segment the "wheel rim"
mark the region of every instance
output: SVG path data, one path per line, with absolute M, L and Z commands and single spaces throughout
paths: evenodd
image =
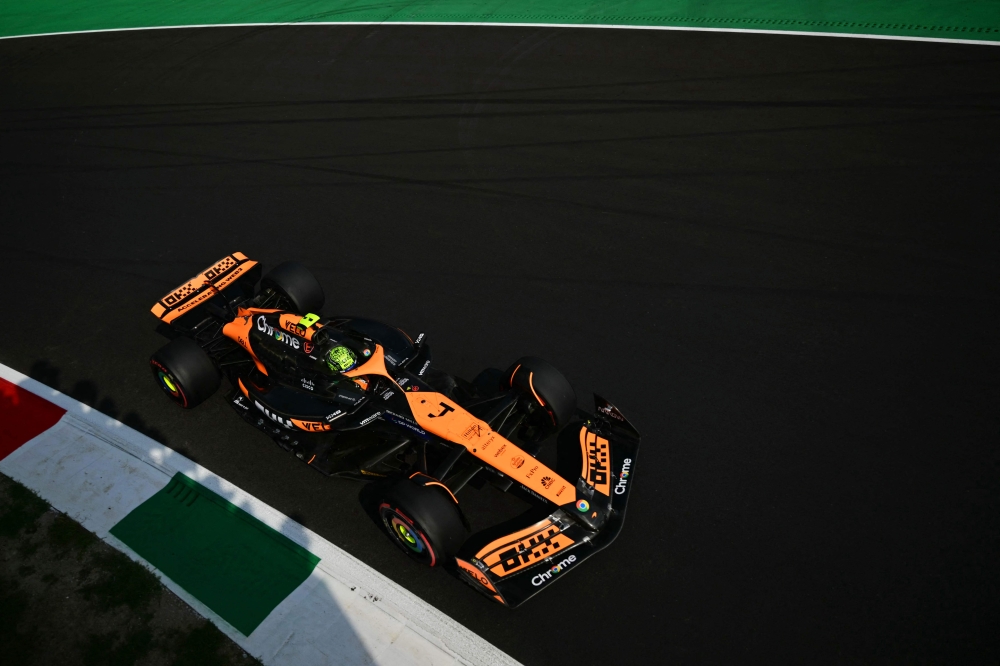
M 392 536 L 395 543 L 412 558 L 424 564 L 435 566 L 437 558 L 433 548 L 424 533 L 406 516 L 399 511 L 386 504 L 382 504 L 380 508 L 381 516 L 386 529 Z
M 187 406 L 187 399 L 179 383 L 165 368 L 156 363 L 151 363 L 151 367 L 159 385 L 170 398 L 183 406 Z
M 423 543 L 410 527 L 397 517 L 393 517 L 392 522 L 397 538 L 402 542 L 404 546 L 416 553 L 422 553 L 425 549 Z

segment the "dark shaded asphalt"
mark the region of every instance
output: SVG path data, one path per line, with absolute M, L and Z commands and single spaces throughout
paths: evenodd
M 174 447 L 326 537 L 450 614 L 526 664 L 816 662 L 998 662 L 998 586 L 998 332 L 1000 293 L 996 186 L 1000 179 L 1000 49 L 828 38 L 586 30 L 372 26 L 155 31 L 0 41 L 0 275 L 7 286 L 0 316 L 0 361 L 69 392 Z M 628 521 L 616 544 L 515 613 L 489 603 L 443 572 L 418 570 L 384 539 L 357 504 L 358 485 L 321 477 L 239 422 L 220 398 L 184 414 L 163 398 L 149 377 L 145 359 L 162 343 L 147 308 L 166 291 L 234 249 L 272 264 L 293 257 L 313 267 L 328 293 L 328 312 L 364 314 L 427 332 L 439 365 L 466 376 L 529 352 L 551 359 L 575 383 L 582 401 L 594 388 L 618 404 L 645 434 Z M 471 494 L 465 501 L 480 506 L 492 496 Z

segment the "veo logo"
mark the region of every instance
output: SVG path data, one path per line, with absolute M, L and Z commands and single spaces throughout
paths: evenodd
M 619 479 L 615 487 L 614 493 L 620 495 L 625 494 L 629 473 L 631 463 L 631 459 L 625 458 L 623 462 L 622 470 L 619 476 Z
M 570 555 L 547 571 L 541 573 L 536 575 L 531 579 L 532 585 L 537 587 L 543 585 L 554 576 L 567 568 L 577 561 L 575 555 Z

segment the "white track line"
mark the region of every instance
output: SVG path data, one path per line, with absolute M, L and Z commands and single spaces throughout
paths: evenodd
M 371 21 L 309 22 L 280 22 L 203 24 L 102 29 L 16 35 L 0 37 L 1 40 L 68 35 L 135 31 L 231 27 L 332 26 L 380 25 L 391 26 L 449 26 L 560 28 L 683 31 L 726 33 L 735 33 L 866 39 L 1000 46 L 1000 41 L 884 35 L 875 34 L 752 29 L 667 26 L 596 24 L 518 23 L 494 22 Z

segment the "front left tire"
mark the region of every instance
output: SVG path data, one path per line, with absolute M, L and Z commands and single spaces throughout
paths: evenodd
M 411 479 L 399 478 L 392 482 L 383 492 L 379 507 L 379 512 L 383 525 L 391 540 L 412 559 L 427 566 L 440 566 L 450 561 L 467 538 L 468 534 L 456 502 L 450 492 L 433 480 L 423 485 Z

